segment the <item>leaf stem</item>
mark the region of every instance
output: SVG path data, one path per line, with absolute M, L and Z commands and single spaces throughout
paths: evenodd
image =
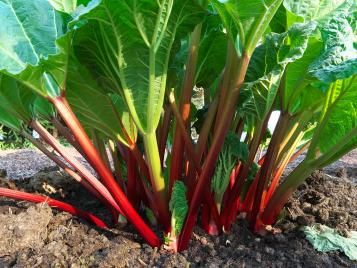
M 149 168 L 151 182 L 158 209 L 161 221 L 165 229 L 169 231 L 170 225 L 170 219 L 168 207 L 169 202 L 166 184 L 162 174 L 161 164 L 156 135 L 155 131 L 151 133 L 148 133 L 143 136 L 144 142 L 147 161 Z
M 110 170 L 106 166 L 99 154 L 90 140 L 84 129 L 71 109 L 67 104 L 66 106 L 67 101 L 63 95 L 58 97 L 49 99 L 55 107 L 66 124 L 71 130 L 73 134 L 87 156 L 91 163 L 93 163 L 95 169 L 120 207 L 123 213 L 147 242 L 154 247 L 160 246 L 161 242 L 157 236 L 147 225 L 133 207 L 128 200 L 118 184 L 116 182 Z
M 243 83 L 250 59 L 245 53 L 241 59 L 239 60 L 235 54 L 231 55 L 236 59 L 235 64 L 233 64 L 233 69 L 236 73 L 230 79 L 230 88 L 225 108 L 221 117 L 225 119 L 220 121 L 216 131 L 209 151 L 205 162 L 191 201 L 185 224 L 181 233 L 179 245 L 179 251 L 187 248 L 190 236 L 191 236 L 193 227 L 196 221 L 200 204 L 202 200 L 206 186 L 210 184 L 210 180 L 214 172 L 215 164 L 217 160 L 225 138 L 229 130 L 231 121 L 234 115 L 235 107 L 239 94 L 239 90 Z
M 187 59 L 185 75 L 181 94 L 180 103 L 179 113 L 181 118 L 183 122 L 178 122 L 178 118 L 176 115 L 176 124 L 173 144 L 172 151 L 172 157 L 170 171 L 169 189 L 169 193 L 171 194 L 172 188 L 176 180 L 181 179 L 183 163 L 184 161 L 184 153 L 185 145 L 188 141 L 184 137 L 185 133 L 187 133 L 187 126 L 190 114 L 192 93 L 194 85 L 197 62 L 198 56 L 199 46 L 201 35 L 202 24 L 198 24 L 195 28 L 191 35 L 191 38 L 189 46 L 189 54 Z M 185 124 L 182 126 L 179 124 L 181 123 Z
M 62 202 L 48 197 L 34 194 L 27 193 L 15 190 L 0 187 L 0 196 L 2 196 L 17 200 L 21 200 L 28 201 L 34 203 L 45 203 L 52 207 L 62 211 L 64 211 L 76 216 L 83 218 L 94 224 L 100 228 L 107 228 L 107 224 L 94 215 L 77 208 L 67 203 Z

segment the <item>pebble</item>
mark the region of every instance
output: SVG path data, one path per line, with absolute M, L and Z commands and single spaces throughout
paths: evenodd
M 228 238 L 225 242 L 225 246 L 228 247 L 231 245 L 231 242 Z
M 287 238 L 282 234 L 276 234 L 275 237 L 277 241 L 281 243 L 281 242 L 285 242 Z
M 200 241 L 202 245 L 207 245 L 208 241 L 207 242 L 207 238 L 203 237 L 199 239 L 201 240 Z
M 269 247 L 265 247 L 264 249 L 266 253 L 273 255 L 275 252 L 275 250 L 273 248 Z
M 262 257 L 260 253 L 257 252 L 255 256 L 255 260 L 260 263 L 262 261 Z
M 211 249 L 209 253 L 212 257 L 216 256 L 217 255 L 217 251 L 215 249 Z

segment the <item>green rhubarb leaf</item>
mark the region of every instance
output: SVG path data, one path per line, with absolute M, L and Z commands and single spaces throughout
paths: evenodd
M 321 252 L 342 251 L 351 261 L 357 261 L 357 231 L 352 231 L 348 233 L 348 237 L 341 236 L 336 229 L 333 229 L 327 226 L 319 224 L 314 224 L 311 226 L 307 226 L 301 227 L 306 236 L 306 238 L 312 245 L 315 249 Z
M 230 154 L 232 154 L 237 160 L 246 161 L 248 158 L 248 151 L 249 149 L 247 144 L 243 142 L 241 142 L 239 138 L 235 133 L 231 132 L 227 135 L 225 142 L 225 145 L 223 145 L 227 148 L 229 148 Z
M 308 75 L 308 70 L 312 62 L 316 59 L 316 55 L 320 54 L 323 48 L 322 42 L 315 38 L 311 38 L 308 43 L 307 48 L 302 58 L 288 65 L 286 71 L 283 95 L 282 102 L 283 108 L 294 114 L 298 109 L 305 109 L 301 105 L 301 95 L 305 90 L 307 85 L 308 85 L 315 80 L 312 77 Z M 306 93 L 307 97 L 310 96 Z
M 226 35 L 223 31 L 223 26 L 219 17 L 215 14 L 209 14 L 205 19 L 203 23 L 202 32 L 202 36 L 199 48 L 199 52 L 197 64 L 196 77 L 196 84 L 198 87 L 202 87 L 206 89 L 210 88 L 222 71 L 225 63 L 227 50 L 227 39 Z
M 30 91 L 20 84 L 13 78 L 4 74 L 0 74 L 0 106 L 10 114 L 16 118 L 26 122 L 30 121 L 32 117 L 31 111 L 31 107 L 34 100 L 34 96 L 31 91 Z
M 236 162 L 236 159 L 232 154 L 229 149 L 230 148 L 224 148 L 220 154 L 217 162 L 215 171 L 214 175 L 212 179 L 211 186 L 212 191 L 214 192 L 216 196 L 216 200 L 219 201 L 221 200 L 222 196 L 226 189 L 229 183 L 230 175 L 234 166 Z
M 286 32 L 288 27 L 287 26 L 287 12 L 284 6 L 285 5 L 280 5 L 276 13 L 272 19 L 269 25 L 270 26 L 270 30 L 271 32 L 280 33 Z
M 332 13 L 337 10 L 345 7 L 345 5 L 348 5 L 353 2 L 349 0 L 284 0 L 284 4 L 285 8 L 293 14 L 301 18 L 306 21 L 316 20 L 320 20 L 328 16 Z
M 169 0 L 157 1 L 145 0 L 141 1 L 135 0 L 125 0 L 121 1 L 107 0 L 97 1 L 93 0 L 89 5 L 97 6 L 90 12 L 84 15 L 78 14 L 79 18 L 88 19 L 89 23 L 81 32 L 77 40 L 77 50 L 81 60 L 90 66 L 96 77 L 103 79 L 103 77 L 112 82 L 115 91 L 119 94 L 123 94 L 132 116 L 139 129 L 144 133 L 153 133 L 159 122 L 165 93 L 168 67 L 171 51 L 174 41 L 192 31 L 195 25 L 199 23 L 204 14 L 202 8 L 192 0 Z
M 58 50 L 55 44 L 56 39 L 59 37 L 58 25 L 59 16 L 54 12 L 50 4 L 45 0 L 35 0 L 31 1 L 21 0 L 0 0 L 0 14 L 1 18 L 0 31 L 0 70 L 5 70 L 10 73 L 17 74 L 24 70 L 27 65 L 37 66 L 40 62 L 41 58 L 46 58 L 52 54 L 56 54 Z
M 20 132 L 22 128 L 22 121 L 15 117 L 11 114 L 5 109 L 0 105 L 0 124 L 5 126 L 17 132 Z
M 324 23 L 320 27 L 321 36 L 325 46 L 324 51 L 309 67 L 309 73 L 321 81 L 328 83 L 335 81 L 339 79 L 343 79 L 357 73 L 357 50 L 355 46 L 355 35 L 352 27 L 351 22 L 356 20 L 356 14 L 349 14 L 349 10 L 345 10 L 342 12 L 338 12 Z
M 56 96 L 60 94 L 59 90 L 55 91 L 47 91 L 46 82 L 51 77 L 55 76 L 58 83 L 63 87 L 64 73 L 63 68 L 65 67 L 66 57 L 63 51 L 67 49 L 70 39 L 63 36 L 66 30 L 66 24 L 68 17 L 55 11 L 49 3 L 45 0 L 40 0 L 28 1 L 20 0 L 6 1 L 2 0 L 0 3 L 0 15 L 3 22 L 0 26 L 0 71 L 10 75 L 37 93 L 43 96 Z
M 0 0 L 0 20 L 5 22 L 0 25 L 0 71 L 12 76 L 38 94 L 44 97 L 55 97 L 60 95 L 66 88 L 66 75 L 72 39 L 73 31 L 68 29 L 68 24 L 73 18 L 69 15 L 55 10 L 47 0 L 36 0 L 32 1 L 18 0 Z M 76 20 L 76 29 L 83 25 Z M 85 10 L 89 11 L 91 7 L 85 8 L 81 6 Z M 88 1 L 78 1 L 83 4 Z
M 316 23 L 311 22 L 309 23 L 299 23 L 295 24 L 286 32 L 282 34 L 278 34 L 272 33 L 267 36 L 265 43 L 257 48 L 253 56 L 246 75 L 246 82 L 241 92 L 244 102 L 241 102 L 239 109 L 242 112 L 253 115 L 259 121 L 263 120 L 271 109 L 276 97 L 282 76 L 286 67 L 292 63 L 302 58 L 308 46 L 309 37 L 314 34 L 316 27 Z
M 176 181 L 173 187 L 171 198 L 169 205 L 170 210 L 172 214 L 171 219 L 171 225 L 172 231 L 176 237 L 179 235 L 183 226 L 188 210 L 188 204 L 186 196 L 186 191 L 187 191 L 186 187 L 182 181 Z
M 72 13 L 77 7 L 77 0 L 48 0 L 49 2 L 53 7 L 55 9 L 62 12 L 68 13 Z
M 253 52 L 259 41 L 268 27 L 271 20 L 275 14 L 282 2 L 282 0 L 228 0 L 224 1 L 220 0 L 211 0 L 211 2 L 217 12 L 220 16 L 226 28 L 227 33 L 235 45 L 238 55 L 242 55 L 243 49 L 248 55 L 252 55 Z
M 128 146 L 128 142 L 126 136 L 123 132 L 123 128 L 125 128 L 130 138 L 134 141 L 136 140 L 136 129 L 130 119 L 129 114 L 126 110 L 124 103 L 118 95 L 111 96 L 103 92 L 97 84 L 95 80 L 91 78 L 89 71 L 74 60 L 72 60 L 68 71 L 67 92 L 67 97 L 72 108 L 80 120 L 88 129 L 93 128 L 97 130 L 114 140 L 118 140 Z
M 215 194 L 215 198 L 218 204 L 222 202 L 223 195 L 227 188 L 229 183 L 232 170 L 238 161 L 246 161 L 248 157 L 248 145 L 240 141 L 238 136 L 234 133 L 230 132 L 227 136 L 222 150 L 220 154 L 217 162 L 215 172 L 211 184 L 211 189 Z
M 323 118 L 316 128 L 314 135 L 312 139 L 308 154 L 308 158 L 328 156 L 320 165 L 326 165 L 351 150 L 357 147 L 357 76 L 353 76 L 343 82 L 343 85 L 337 89 L 337 91 L 332 94 L 338 95 L 333 98 L 335 99 L 325 104 L 328 106 Z M 330 87 L 330 90 L 336 90 L 336 87 Z
M 310 91 L 312 87 L 308 84 L 316 84 L 316 81 L 319 80 L 327 85 L 339 79 L 343 79 L 357 73 L 357 51 L 354 46 L 354 38 L 353 27 L 350 22 L 353 21 L 353 15 L 349 14 L 349 10 L 345 8 L 337 10 L 319 25 L 319 29 L 321 33 L 321 40 L 312 37 L 309 41 L 308 47 L 303 57 L 299 60 L 289 65 L 287 69 L 286 74 L 283 103 L 283 107 L 291 113 L 303 110 L 310 106 L 303 106 L 302 103 L 311 104 L 311 102 L 316 102 L 316 94 L 309 94 L 303 91 Z M 310 99 L 314 98 L 314 100 L 302 100 L 302 95 L 306 98 Z M 323 90 L 324 87 L 319 86 L 319 88 Z M 319 101 L 323 101 L 322 97 Z
M 37 96 L 35 100 L 33 106 L 33 108 L 35 116 L 41 119 L 47 120 L 50 121 L 56 114 L 54 108 L 48 100 L 40 96 Z

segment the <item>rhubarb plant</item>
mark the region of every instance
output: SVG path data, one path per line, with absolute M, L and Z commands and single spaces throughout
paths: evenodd
M 229 231 L 238 214 L 246 218 L 254 232 L 262 233 L 275 223 L 289 197 L 310 173 L 331 163 L 357 146 L 357 95 L 356 4 L 351 0 L 326 1 L 264 0 L 121 0 L 0 0 L 0 123 L 21 134 L 85 188 L 108 209 L 113 223 L 105 223 L 95 216 L 57 200 L 1 188 L 0 195 L 33 202 L 47 202 L 53 206 L 84 218 L 103 228 L 117 223 L 125 218 L 151 246 L 157 247 L 164 243 L 174 251 L 186 250 L 196 222 L 213 235 Z M 95 172 L 95 176 L 68 152 L 43 126 L 43 122 L 51 124 L 83 157 Z M 281 183 L 281 177 L 287 165 L 304 152 L 306 157 Z M 201 105 L 196 107 L 192 102 L 195 88 L 201 88 Z M 270 136 L 268 126 L 273 114 L 280 114 L 277 124 Z M 39 134 L 40 140 L 29 135 L 31 128 Z M 162 232 L 154 232 L 152 224 L 156 222 Z M 147 220 L 142 211 L 150 212 Z M 193 139 L 193 128 L 198 136 Z

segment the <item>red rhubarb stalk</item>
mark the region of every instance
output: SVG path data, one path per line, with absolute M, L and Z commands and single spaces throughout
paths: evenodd
M 179 112 L 184 124 L 186 130 L 189 119 L 191 106 L 191 100 L 195 79 L 196 68 L 198 56 L 198 50 L 201 36 L 201 32 L 202 24 L 198 24 L 192 33 L 189 48 L 189 53 L 186 65 L 185 77 L 184 78 L 183 87 L 181 95 Z M 175 181 L 182 178 L 182 172 L 184 160 L 184 150 L 186 141 L 184 139 L 182 132 L 182 128 L 178 126 L 178 122 L 176 120 L 176 125 L 173 144 L 172 151 L 173 152 L 171 162 L 170 172 L 169 189 L 170 194 Z
M 168 135 L 170 130 L 171 114 L 172 114 L 170 105 L 167 105 L 164 110 L 164 114 L 162 124 L 159 133 L 159 151 L 161 162 L 162 167 L 164 163 L 165 152 L 166 150 L 166 146 Z
M 260 174 L 258 182 L 257 189 L 255 193 L 255 199 L 253 203 L 252 211 L 250 221 L 252 229 L 255 229 L 256 225 L 256 221 L 264 203 L 265 198 L 269 181 L 271 177 L 275 163 L 277 157 L 279 152 L 279 145 L 282 140 L 289 125 L 290 117 L 288 113 L 281 115 L 278 122 L 270 143 L 266 154 L 267 156 L 264 161 Z
M 231 121 L 235 111 L 236 104 L 239 94 L 239 90 L 243 83 L 250 58 L 245 53 L 239 62 L 237 60 L 237 66 L 233 66 L 232 70 L 239 70 L 230 80 L 231 82 L 229 94 L 227 97 L 227 104 L 221 116 L 225 119 L 220 121 L 219 125 L 213 139 L 211 147 L 209 151 L 200 176 L 190 204 L 188 214 L 180 237 L 179 246 L 179 250 L 183 250 L 187 248 L 192 233 L 193 227 L 196 221 L 200 204 L 203 198 L 205 187 L 210 184 L 210 180 L 213 174 L 215 168 L 215 164 L 217 160 L 225 138 L 229 130 Z M 233 58 L 236 54 L 232 54 Z
M 0 187 L 0 196 L 2 196 L 17 200 L 21 200 L 36 203 L 47 203 L 51 207 L 55 208 L 59 210 L 67 212 L 73 215 L 78 217 L 83 218 L 94 224 L 98 227 L 103 228 L 107 228 L 107 225 L 100 219 L 92 214 L 89 213 L 75 207 L 67 203 L 62 202 L 48 197 L 34 194 L 27 193 L 15 190 Z
M 127 195 L 130 202 L 136 207 L 138 207 L 139 203 L 139 202 L 136 190 L 137 190 L 137 185 L 138 175 L 136 162 L 134 156 L 130 153 L 129 153 L 127 169 L 128 169 L 127 174 Z
M 309 145 L 309 141 L 292 155 L 289 153 L 281 164 L 277 169 L 274 174 L 273 178 L 266 195 L 264 207 L 266 206 L 272 195 L 275 191 L 279 183 L 281 177 L 287 165 L 296 159 L 300 154 L 306 150 Z M 292 147 L 292 148 L 296 148 L 296 144 Z M 297 143 L 300 139 L 299 139 L 295 142 Z
M 104 202 L 115 208 L 117 211 L 121 213 L 121 209 L 120 208 L 110 193 L 100 181 L 88 170 L 77 160 L 69 153 L 66 150 L 39 122 L 35 121 L 31 121 L 29 125 L 31 127 L 40 135 L 40 137 L 62 156 L 69 164 L 79 172 L 81 176 L 87 180 L 98 193 L 103 197 L 102 200 L 106 200 Z
M 148 226 L 135 210 L 128 200 L 118 184 L 116 182 L 110 170 L 106 166 L 80 123 L 69 106 L 67 105 L 64 96 L 59 96 L 50 100 L 56 108 L 62 118 L 73 134 L 85 153 L 99 175 L 126 217 L 134 226 L 142 236 L 151 246 L 156 247 L 161 246 L 161 241 L 157 236 Z
M 90 192 L 99 199 L 103 201 L 103 196 L 102 196 L 85 180 L 74 171 L 70 168 L 55 155 L 48 150 L 43 144 L 34 138 L 29 134 L 26 132 L 22 132 L 21 135 L 23 136 L 31 142 L 37 148 L 62 169 L 75 180 L 83 185 Z

